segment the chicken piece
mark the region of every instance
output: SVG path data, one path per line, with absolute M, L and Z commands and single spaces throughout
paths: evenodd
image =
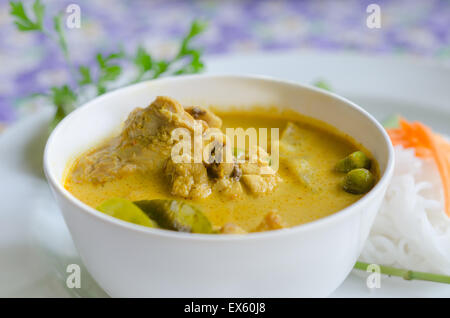
M 168 97 L 162 96 L 158 96 L 152 104 L 146 108 L 136 108 L 128 117 L 125 123 L 124 128 L 121 134 L 121 139 L 124 144 L 135 143 L 138 141 L 151 142 L 156 138 L 165 140 L 169 140 L 171 131 L 175 128 L 185 128 L 193 131 L 196 123 L 195 119 L 189 114 L 184 109 L 178 102 Z
M 246 162 L 239 164 L 239 166 L 242 171 L 242 175 L 271 175 L 275 174 L 274 170 L 269 166 L 265 164 L 255 163 Z
M 213 187 L 214 191 L 220 192 L 222 194 L 228 198 L 234 200 L 232 199 L 237 199 L 241 197 L 243 193 L 243 189 L 241 183 L 232 178 L 221 178 L 223 179 L 219 179 L 215 182 Z
M 267 213 L 263 220 L 262 221 L 257 227 L 254 231 L 255 232 L 259 232 L 272 230 L 281 229 L 287 227 L 286 225 L 279 214 L 275 211 L 270 211 L 272 212 Z
M 81 157 L 77 163 L 73 172 L 73 177 L 77 182 L 88 181 L 96 184 L 110 181 L 119 176 L 125 175 L 137 170 L 137 165 L 131 162 L 122 162 L 120 155 L 116 152 L 112 153 L 110 152 L 115 149 L 112 145 L 108 145 L 84 157 Z
M 203 136 L 203 151 L 209 152 L 209 157 L 205 163 L 211 176 L 215 178 L 221 178 L 228 177 L 232 174 L 235 167 L 236 159 L 233 155 L 230 147 L 227 147 L 227 141 L 226 137 L 221 130 L 217 128 L 213 128 L 208 130 Z
M 251 193 L 258 195 L 269 193 L 273 191 L 282 180 L 269 165 L 269 161 L 270 157 L 265 150 L 260 147 L 256 147 L 253 151 L 253 158 L 247 156 L 248 160 L 246 162 L 239 164 L 239 167 L 242 171 L 242 175 L 240 179 L 245 185 Z
M 222 234 L 247 234 L 247 232 L 239 226 L 233 223 L 228 223 L 221 227 L 221 228 L 219 232 Z
M 191 106 L 184 109 L 188 112 L 193 118 L 197 120 L 201 120 L 207 123 L 208 126 L 212 128 L 221 128 L 222 124 L 222 120 L 212 112 L 205 108 L 197 106 Z
M 172 159 L 168 159 L 164 171 L 168 178 L 171 184 L 171 194 L 179 197 L 193 199 L 199 199 L 208 197 L 211 193 L 211 189 L 208 178 L 206 167 L 201 163 L 174 163 Z
M 172 188 L 171 193 L 177 196 L 196 199 L 205 198 L 210 195 L 211 191 L 210 181 L 214 185 L 214 189 L 221 192 L 231 199 L 239 197 L 243 192 L 241 184 L 235 181 L 238 174 L 234 172 L 236 165 L 230 149 L 226 145 L 226 137 L 217 127 L 204 132 L 202 139 L 203 147 L 201 152 L 210 154 L 207 160 L 203 158 L 202 163 L 190 163 L 190 160 L 185 163 L 175 163 L 169 158 L 165 171 Z M 218 125 L 212 121 L 215 115 L 206 110 L 200 114 L 209 117 L 201 117 L 213 125 Z M 232 162 L 227 162 L 230 158 Z M 199 114 L 196 110 L 195 114 Z
M 258 146 L 254 146 L 251 150 L 246 156 L 246 161 L 240 164 L 240 168 L 241 168 L 244 175 L 248 174 L 252 175 L 256 174 L 257 175 L 272 175 L 276 172 L 271 168 L 269 164 L 270 160 L 270 155 L 262 148 Z
M 193 131 L 196 121 L 178 102 L 168 97 L 159 96 L 148 108 L 137 108 L 130 113 L 119 136 L 112 139 L 104 146 L 82 157 L 74 168 L 74 179 L 80 182 L 85 181 L 96 183 L 103 183 L 123 176 L 131 172 L 138 170 L 146 171 L 150 169 L 161 169 L 169 156 L 171 148 L 174 143 L 171 139 L 171 133 L 173 129 L 180 127 Z

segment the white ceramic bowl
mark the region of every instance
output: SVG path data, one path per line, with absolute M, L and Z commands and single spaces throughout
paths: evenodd
M 263 77 L 194 75 L 144 82 L 108 93 L 84 105 L 65 118 L 55 129 L 47 142 L 44 158 L 45 173 L 77 248 L 86 267 L 102 288 L 111 296 L 134 297 L 272 297 L 327 296 L 341 284 L 352 268 L 360 253 L 383 198 L 393 170 L 393 150 L 387 134 L 377 121 L 365 111 L 346 99 L 322 90 L 293 83 Z M 281 230 L 243 235 L 212 235 L 181 233 L 144 227 L 125 222 L 97 211 L 76 199 L 63 187 L 62 180 L 66 165 L 70 160 L 120 129 L 121 124 L 133 108 L 146 106 L 158 95 L 172 96 L 184 105 L 195 105 L 223 107 L 232 106 L 246 107 L 268 105 L 289 108 L 328 123 L 358 140 L 374 155 L 380 166 L 381 178 L 375 187 L 359 201 L 332 215 L 307 224 Z

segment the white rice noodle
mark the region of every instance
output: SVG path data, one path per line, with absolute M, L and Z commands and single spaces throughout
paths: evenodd
M 398 145 L 395 149 L 396 162 L 393 177 L 380 211 L 376 218 L 370 234 L 360 257 L 362 261 L 384 265 L 388 265 L 412 270 L 446 274 L 450 276 L 450 218 L 445 214 L 444 207 L 443 188 L 437 167 L 432 159 L 423 159 L 415 157 L 413 149 L 405 149 Z

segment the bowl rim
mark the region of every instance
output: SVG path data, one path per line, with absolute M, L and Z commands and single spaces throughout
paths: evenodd
M 46 143 L 43 159 L 44 171 L 47 179 L 53 189 L 72 204 L 77 207 L 80 213 L 86 213 L 108 224 L 144 234 L 174 239 L 201 241 L 220 241 L 224 242 L 233 241 L 268 239 L 312 230 L 329 225 L 353 214 L 360 210 L 362 205 L 376 196 L 391 179 L 394 167 L 394 149 L 386 131 L 378 121 L 369 113 L 355 103 L 346 98 L 329 91 L 309 85 L 302 84 L 289 80 L 279 79 L 271 76 L 248 74 L 230 74 L 224 75 L 194 74 L 150 80 L 116 89 L 95 98 L 80 106 L 61 121 L 51 133 Z M 252 80 L 292 86 L 316 92 L 333 98 L 343 102 L 366 118 L 381 132 L 388 157 L 385 169 L 377 183 L 369 192 L 352 204 L 330 215 L 306 223 L 283 229 L 261 232 L 254 232 L 245 234 L 223 235 L 216 235 L 196 233 L 179 232 L 155 228 L 151 228 L 121 220 L 103 213 L 89 206 L 78 199 L 65 189 L 61 181 L 52 172 L 49 155 L 50 149 L 62 126 L 67 124 L 80 110 L 95 106 L 99 101 L 119 94 L 128 93 L 133 90 L 137 90 L 150 84 L 164 84 L 168 82 L 198 79 L 217 79 Z

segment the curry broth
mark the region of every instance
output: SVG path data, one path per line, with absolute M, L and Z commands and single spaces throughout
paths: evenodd
M 300 183 L 281 161 L 278 173 L 283 180 L 273 192 L 262 196 L 256 196 L 246 192 L 240 198 L 233 200 L 226 198 L 215 192 L 205 199 L 193 201 L 206 215 L 215 226 L 222 226 L 227 223 L 235 223 L 247 231 L 253 230 L 269 211 L 276 211 L 288 226 L 293 226 L 309 222 L 332 214 L 344 208 L 358 200 L 363 195 L 355 195 L 343 191 L 340 185 L 343 175 L 334 171 L 335 164 L 350 153 L 363 148 L 350 138 L 340 133 L 331 126 L 311 118 L 307 118 L 292 112 L 278 112 L 267 109 L 256 108 L 248 111 L 230 110 L 226 112 L 213 110 L 223 121 L 223 132 L 227 127 L 234 128 L 280 128 L 280 136 L 288 121 L 293 122 L 302 130 L 302 142 L 308 152 L 308 159 L 311 165 L 315 169 L 320 191 L 312 191 Z M 94 208 L 107 199 L 114 197 L 126 198 L 133 201 L 151 199 L 180 199 L 171 195 L 169 186 L 162 171 L 145 173 L 137 172 L 119 179 L 96 185 L 88 182 L 77 183 L 73 179 L 71 173 L 76 162 L 68 168 L 67 177 L 64 182 L 65 188 L 81 201 Z M 375 163 L 371 170 L 376 173 L 377 168 Z

